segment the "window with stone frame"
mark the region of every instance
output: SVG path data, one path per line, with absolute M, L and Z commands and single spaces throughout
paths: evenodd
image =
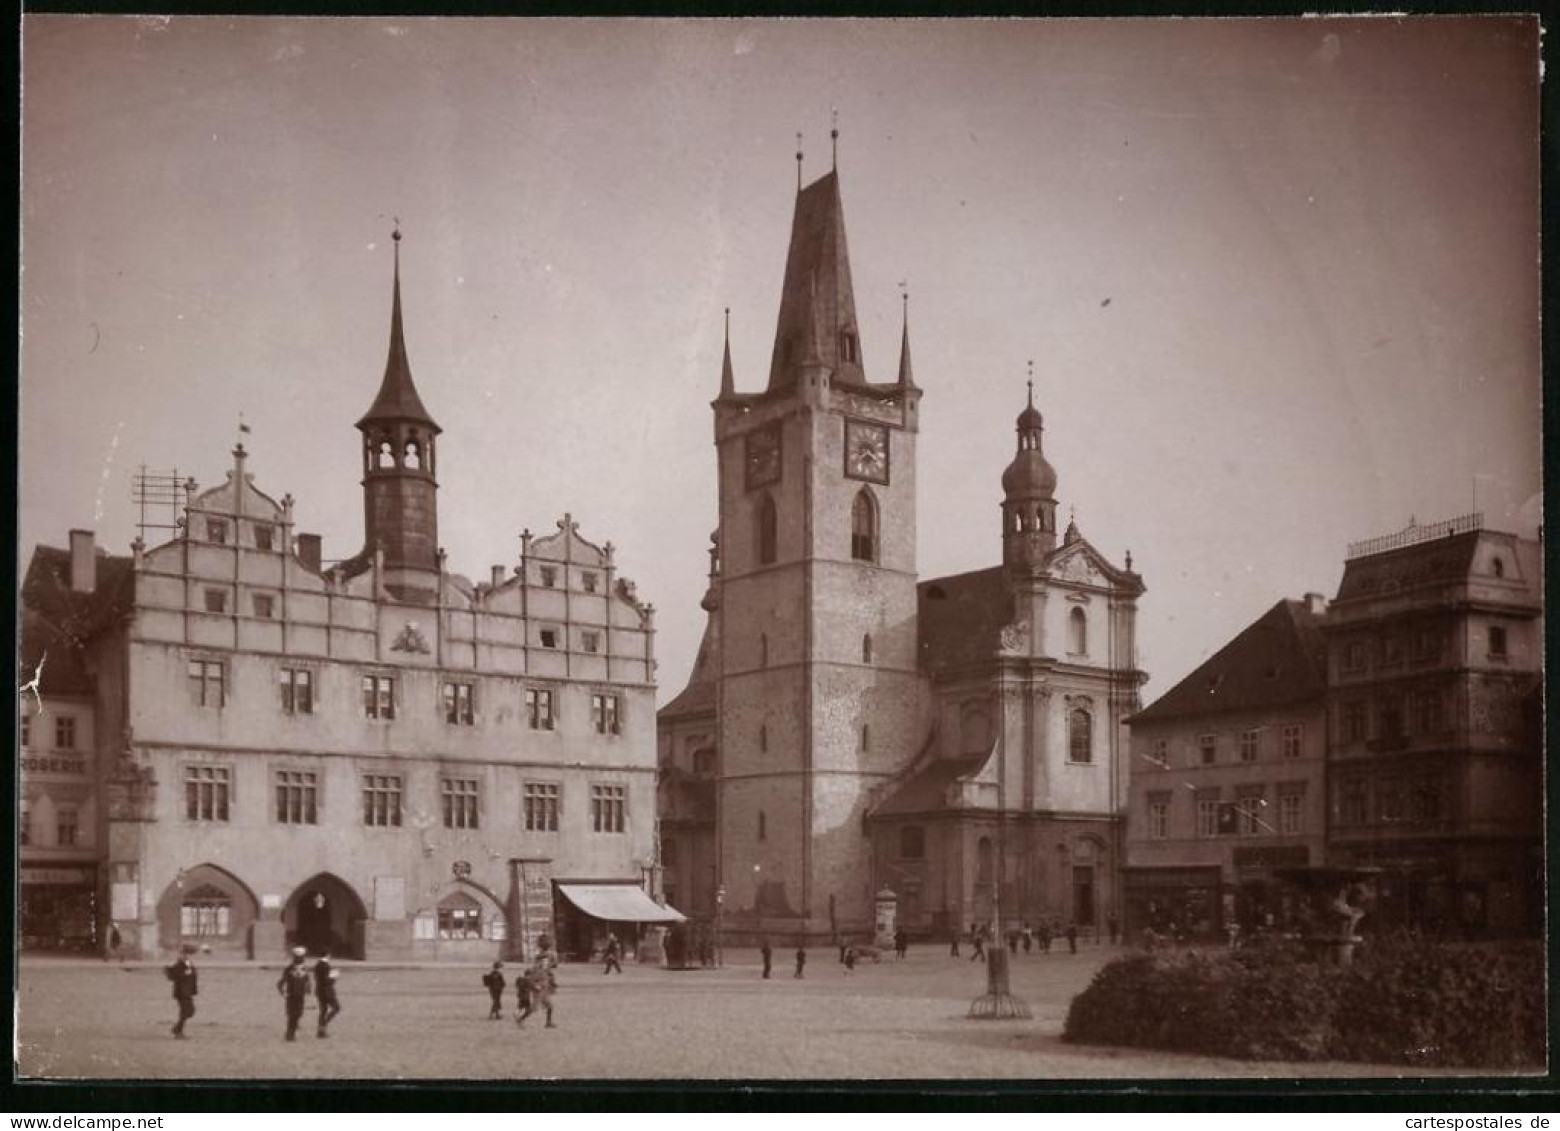
M 555 702 L 553 690 L 542 688 L 526 688 L 525 693 L 525 705 L 528 725 L 531 730 L 555 730 Z
M 593 831 L 597 833 L 624 833 L 626 828 L 626 786 L 594 783 L 591 787 L 591 818 Z
M 852 508 L 851 556 L 855 560 L 872 563 L 878 560 L 878 512 L 876 504 L 870 492 L 864 488 L 856 495 Z
M 73 806 L 60 806 L 56 812 L 56 846 L 64 848 L 77 846 L 80 828 L 78 810 Z
M 1492 659 L 1504 659 L 1508 656 L 1507 633 L 1505 626 L 1490 625 L 1487 632 L 1488 656 Z
M 218 518 L 208 518 L 205 525 L 207 542 L 226 545 L 228 541 L 228 525 L 226 520 Z
M 396 717 L 395 688 L 395 677 L 387 675 L 369 674 L 363 676 L 361 682 L 364 716 L 369 719 L 392 720 Z
M 443 826 L 450 829 L 473 830 L 479 828 L 479 783 L 477 779 L 454 778 L 446 777 L 441 780 L 441 791 Z
M 207 659 L 193 659 L 187 665 L 189 687 L 193 704 L 197 706 L 221 708 L 225 705 L 225 665 L 223 661 Z
M 559 634 L 557 628 L 544 628 L 539 630 L 539 634 L 541 646 L 546 649 L 556 649 L 558 645 Z
M 466 681 L 445 681 L 442 686 L 442 704 L 446 723 L 451 725 L 474 726 L 474 684 Z
M 610 693 L 592 693 L 591 698 L 592 724 L 596 733 L 617 735 L 621 732 L 621 701 L 618 695 Z
M 1078 706 L 1070 711 L 1068 717 L 1068 762 L 1076 764 L 1092 763 L 1092 716 L 1088 710 Z
M 1281 749 L 1282 757 L 1286 759 L 1300 758 L 1302 754 L 1303 725 L 1297 723 L 1284 725 L 1281 734 Z
M 1221 801 L 1218 790 L 1198 790 L 1196 796 L 1196 835 L 1200 838 L 1211 838 L 1219 835 Z
M 403 807 L 403 782 L 400 775 L 384 774 L 364 774 L 362 778 L 363 815 L 365 826 L 401 828 Z
M 1068 615 L 1069 633 L 1069 653 L 1075 655 L 1088 655 L 1088 632 L 1087 615 L 1083 609 L 1075 607 L 1070 610 Z
M 586 570 L 581 572 L 581 582 L 583 591 L 587 593 L 593 593 L 597 592 L 598 584 L 598 575 L 593 571 Z
M 1216 761 L 1217 740 L 1215 734 L 1206 733 L 1199 736 L 1198 741 L 1200 760 L 1201 765 L 1213 765 Z
M 539 573 L 541 586 L 551 588 L 556 586 L 557 576 L 557 569 L 553 566 L 539 566 Z
M 274 774 L 275 808 L 275 819 L 279 824 L 318 824 L 318 777 L 316 773 L 308 771 L 276 770 Z
M 1299 786 L 1280 786 L 1278 796 L 1278 831 L 1284 835 L 1297 835 L 1304 832 L 1304 803 L 1305 797 L 1303 785 Z
M 1242 762 L 1254 762 L 1258 759 L 1259 747 L 1259 729 L 1252 728 L 1244 730 L 1239 735 L 1239 757 Z
M 222 614 L 227 611 L 227 591 L 220 589 L 206 588 L 204 592 L 204 608 L 207 613 Z
M 1148 835 L 1150 839 L 1160 840 L 1167 839 L 1169 835 L 1169 816 L 1172 794 L 1168 791 L 1155 791 L 1146 795 L 1146 810 Z
M 259 619 L 275 619 L 275 597 L 270 594 L 256 593 L 251 595 L 254 616 Z
M 255 547 L 262 551 L 272 551 L 274 546 L 274 529 L 272 525 L 265 523 L 255 523 L 252 528 Z
M 282 710 L 288 714 L 313 714 L 314 701 L 313 671 L 309 669 L 283 666 L 278 671 L 278 684 Z
M 559 816 L 561 796 L 561 787 L 558 783 L 542 782 L 525 782 L 523 789 L 523 821 L 525 830 L 532 832 L 557 832 L 559 828 Z
M 1239 836 L 1255 836 L 1268 831 L 1268 824 L 1263 814 L 1267 804 L 1264 786 L 1240 786 L 1238 790 L 1235 806 L 1236 814 L 1236 830 Z
M 55 733 L 54 748 L 61 750 L 75 750 L 77 740 L 76 719 L 69 715 L 60 715 L 55 717 Z
M 205 822 L 227 822 L 230 818 L 231 770 L 227 766 L 189 765 L 184 769 L 185 803 L 186 820 Z
M 581 637 L 582 650 L 589 654 L 598 654 L 601 649 L 601 635 L 599 631 L 589 630 L 582 630 Z
M 1338 784 L 1338 797 L 1337 816 L 1339 825 L 1362 825 L 1367 823 L 1369 794 L 1366 782 L 1358 778 L 1342 779 Z

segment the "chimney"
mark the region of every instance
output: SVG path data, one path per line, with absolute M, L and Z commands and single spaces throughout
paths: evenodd
M 496 589 L 504 583 L 505 575 L 505 567 L 502 565 L 493 565 L 491 568 L 491 586 Z
M 1327 601 L 1323 594 L 1315 592 L 1307 592 L 1303 598 L 1308 612 L 1316 616 L 1321 616 L 1326 613 Z
M 78 592 L 93 592 L 96 588 L 96 556 L 93 531 L 74 529 L 69 532 L 71 567 L 71 588 Z
M 296 548 L 297 556 L 301 564 L 313 572 L 317 573 L 321 572 L 322 556 L 321 536 L 317 534 L 299 533 L 296 538 Z

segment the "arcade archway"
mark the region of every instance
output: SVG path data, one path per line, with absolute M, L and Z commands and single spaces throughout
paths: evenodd
M 328 954 L 333 957 L 359 959 L 363 957 L 363 922 L 367 917 L 366 907 L 351 886 L 332 873 L 320 873 L 298 886 L 287 900 L 282 913 L 288 946 L 302 946 L 312 955 Z

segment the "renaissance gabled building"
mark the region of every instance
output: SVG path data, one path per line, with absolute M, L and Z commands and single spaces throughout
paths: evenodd
M 839 178 L 832 172 L 798 191 L 768 380 L 762 391 L 738 392 L 728 342 L 713 413 L 720 496 L 704 640 L 689 686 L 661 711 L 662 849 L 669 889 L 692 907 L 720 906 L 727 928 L 817 936 L 871 929 L 875 895 L 888 887 L 912 933 L 944 932 L 973 921 L 1051 919 L 1101 925 L 1116 906 L 1127 767 L 1123 717 L 1136 709 L 1143 675 L 1135 664 L 1134 621 L 1143 582 L 1130 568 L 1113 565 L 1071 526 L 1058 538 L 1056 475 L 1042 453 L 1043 420 L 1031 402 L 1018 417 L 1016 454 L 1000 485 L 1000 565 L 971 573 L 922 581 L 916 564 L 917 448 L 923 393 L 913 377 L 907 320 L 895 377 L 871 379 L 854 301 Z
M 297 531 L 294 499 L 261 490 L 241 442 L 223 482 L 201 491 L 191 482 L 178 536 L 119 558 L 95 554 L 90 532 L 73 532 L 70 553 L 40 547 L 24 585 L 23 669 L 44 663 L 43 703 L 24 697 L 23 886 L 38 946 L 62 939 L 149 956 L 184 943 L 251 956 L 274 956 L 291 944 L 350 957 L 486 958 L 527 953 L 542 933 L 558 933 L 564 952 L 586 951 L 607 925 L 678 918 L 655 903 L 654 612 L 620 573 L 613 547 L 588 541 L 567 514 L 549 535 L 521 534 L 517 561 L 475 584 L 448 570 L 438 539 L 439 429 L 413 383 L 403 334 L 397 234 L 389 355 L 378 395 L 359 422 L 365 512 L 363 549 L 326 569 L 319 537 Z

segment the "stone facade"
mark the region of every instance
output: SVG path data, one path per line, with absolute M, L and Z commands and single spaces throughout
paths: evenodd
M 1137 706 L 1134 619 L 1142 584 L 1136 573 L 1112 565 L 1072 528 L 1057 546 L 1055 477 L 1040 452 L 1040 416 L 1031 405 L 1020 419 L 1019 454 L 1003 481 L 1002 566 L 975 574 L 922 582 L 915 559 L 917 453 L 921 392 L 912 375 L 907 321 L 896 381 L 869 381 L 857 329 L 838 178 L 833 172 L 798 192 L 768 387 L 760 393 L 737 392 L 728 347 L 714 414 L 720 502 L 704 647 L 689 687 L 660 713 L 663 771 L 713 732 L 716 786 L 706 816 L 714 830 L 716 870 L 677 881 L 724 890 L 723 926 L 738 935 L 861 936 L 871 932 L 876 893 L 888 887 L 900 901 L 899 918 L 914 934 L 939 933 L 970 922 L 1045 916 L 1097 926 L 1114 912 L 1120 859 L 1119 814 L 1127 796 L 1123 717 Z M 663 837 L 698 836 L 681 807 Z M 673 801 L 662 788 L 663 822 Z
M 1328 769 L 1330 802 L 1329 863 L 1383 868 L 1372 918 L 1381 926 L 1404 925 L 1426 930 L 1501 934 L 1538 931 L 1542 921 L 1544 860 L 1542 845 L 1542 548 L 1540 543 L 1484 528 L 1480 515 L 1419 527 L 1353 546 L 1327 620 L 1330 742 Z
M 1303 909 L 1294 889 L 1280 880 L 1277 869 L 1323 864 L 1326 827 L 1326 663 L 1322 595 L 1310 593 L 1304 601 L 1281 601 L 1168 692 L 1131 719 L 1132 768 L 1127 820 L 1124 927 L 1134 938 L 1147 929 L 1167 937 L 1224 939 L 1232 926 L 1244 931 L 1293 928 Z
M 567 882 L 655 887 L 654 612 L 619 573 L 612 545 L 588 542 L 567 514 L 547 537 L 521 534 L 518 562 L 475 585 L 420 548 L 435 529 L 433 424 L 408 386 L 397 283 L 391 356 L 380 398 L 364 421 L 368 534 L 363 552 L 332 569 L 321 569 L 318 538 L 296 532 L 292 497 L 274 498 L 257 487 L 242 444 L 223 483 L 189 497 L 178 537 L 152 548 L 136 543 L 118 613 L 86 641 L 101 805 L 100 903 L 113 919 L 126 953 L 152 955 L 189 941 L 220 951 L 272 957 L 294 943 L 350 957 L 483 958 L 526 953 L 542 933 L 560 933 L 565 951 L 588 949 L 595 925 L 556 892 Z

